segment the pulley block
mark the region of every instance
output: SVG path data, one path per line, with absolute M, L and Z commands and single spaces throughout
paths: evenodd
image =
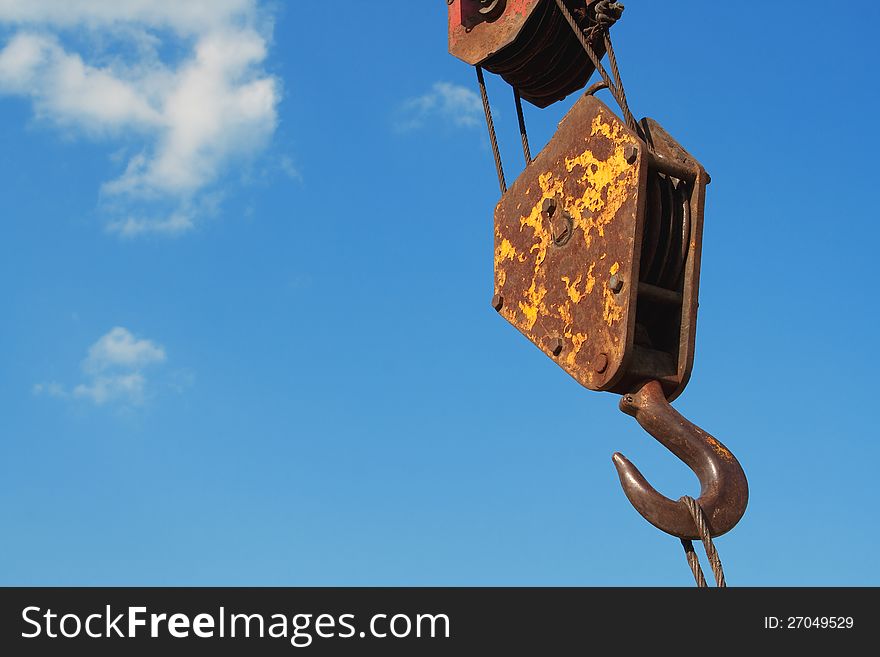
M 519 91 L 522 98 L 542 108 L 562 99 L 585 86 L 595 69 L 580 43 L 552 0 L 448 0 L 449 48 L 451 54 L 471 65 L 477 65 L 500 76 Z M 565 0 L 580 22 L 587 27 L 588 19 L 584 1 Z M 592 45 L 601 58 L 605 47 L 600 38 Z
M 694 354 L 705 189 L 709 179 L 703 167 L 653 120 L 645 118 L 639 125 L 642 135 L 631 129 L 597 98 L 585 94 L 564 117 L 556 134 L 502 197 L 495 210 L 495 295 L 492 302 L 498 312 L 581 384 L 592 390 L 626 393 L 646 379 L 658 380 L 670 401 L 682 391 L 690 376 Z

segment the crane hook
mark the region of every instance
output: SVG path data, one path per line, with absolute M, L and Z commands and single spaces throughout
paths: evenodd
M 660 383 L 650 380 L 635 392 L 623 396 L 619 406 L 621 411 L 634 417 L 644 429 L 690 467 L 698 477 L 701 484 L 701 493 L 697 501 L 704 513 L 712 536 L 720 536 L 734 527 L 744 514 L 748 501 L 748 484 L 742 467 L 730 451 L 719 441 L 687 420 L 668 403 Z M 620 453 L 614 453 L 613 460 L 626 496 L 640 514 L 653 525 L 665 532 L 683 539 L 700 539 L 693 517 L 681 500 L 676 502 L 658 493 L 631 462 Z

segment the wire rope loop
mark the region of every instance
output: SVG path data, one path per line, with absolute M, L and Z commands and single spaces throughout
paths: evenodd
M 718 552 L 714 545 L 704 512 L 696 500 L 689 496 L 684 496 L 679 501 L 686 506 L 692 516 L 705 549 L 708 560 L 714 575 L 717 587 L 722 588 L 727 586 L 722 564 Z M 682 538 L 682 544 L 684 548 L 688 562 L 693 572 L 698 587 L 705 588 L 707 585 L 691 541 Z

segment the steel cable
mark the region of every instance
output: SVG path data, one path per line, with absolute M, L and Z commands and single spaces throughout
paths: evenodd
M 707 583 L 699 561 L 699 559 L 694 549 L 692 541 L 688 539 L 680 539 L 685 552 L 688 563 L 691 569 L 696 582 L 697 587 L 702 588 L 707 588 Z
M 502 195 L 507 192 L 507 186 L 502 164 L 498 143 L 487 92 L 482 67 L 478 66 L 475 67 L 478 81 L 492 150 L 495 162 L 497 174 Z
M 612 80 L 583 30 L 579 26 L 569 10 L 563 0 L 555 0 L 558 7 L 580 42 L 583 48 L 615 99 L 623 114 L 628 127 L 637 133 L 641 133 L 636 121 L 629 108 L 623 89 L 619 71 L 613 52 L 613 48 L 610 48 L 610 37 L 607 30 L 607 24 L 597 23 L 593 30 L 599 29 L 603 31 L 606 42 L 606 49 L 609 53 L 609 61 L 616 79 L 616 83 Z
M 527 165 L 531 163 L 532 159 L 524 117 L 522 104 L 519 90 L 515 87 L 513 87 L 514 96 L 522 143 L 524 158 Z
M 704 512 L 696 500 L 688 496 L 683 496 L 680 501 L 684 503 L 693 518 L 704 547 L 718 587 L 722 588 L 727 587 L 722 564 L 716 548 L 715 548 Z M 691 541 L 687 539 L 681 539 L 688 562 L 694 574 L 698 587 L 705 588 L 707 584 Z

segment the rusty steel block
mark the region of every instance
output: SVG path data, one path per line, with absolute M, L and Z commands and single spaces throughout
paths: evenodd
M 686 386 L 692 368 L 706 173 L 657 123 L 645 118 L 641 125 L 653 149 L 598 99 L 585 95 L 570 109 L 553 138 L 505 194 L 495 210 L 495 298 L 504 300 L 498 312 L 580 383 L 589 389 L 625 393 L 641 380 L 658 379 L 671 400 Z M 670 201 L 660 201 L 649 192 L 649 182 L 668 187 Z M 643 252 L 643 237 L 650 233 L 654 253 Z

